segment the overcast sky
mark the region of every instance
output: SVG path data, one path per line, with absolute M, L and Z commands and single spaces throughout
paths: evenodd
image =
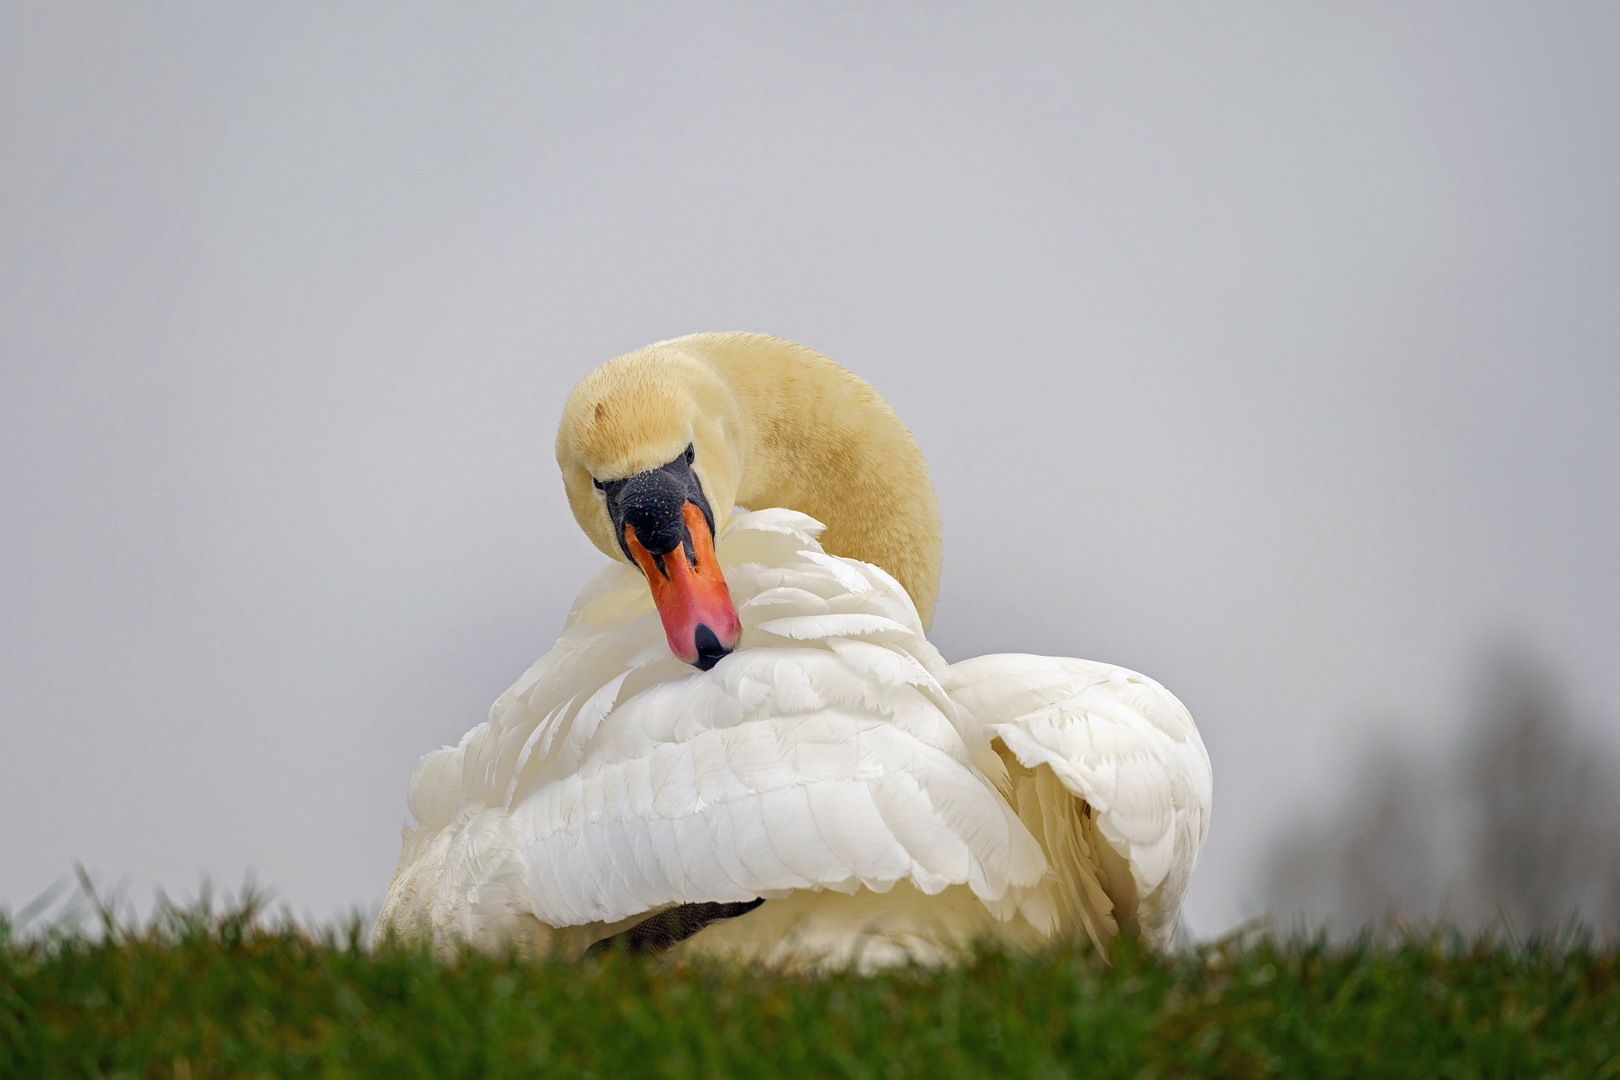
M 191 894 L 202 876 L 233 887 L 250 868 L 298 912 L 318 917 L 379 903 L 397 858 L 407 776 L 420 754 L 459 737 L 556 635 L 572 596 L 602 560 L 570 519 L 550 451 L 563 396 L 596 363 L 651 341 L 697 330 L 769 331 L 821 349 L 876 384 L 913 428 L 935 471 L 946 527 L 946 570 L 935 638 L 949 658 L 1014 649 L 1083 656 L 1142 669 L 1178 693 L 1197 718 L 1216 767 L 1214 823 L 1187 913 L 1198 932 L 1255 914 L 1263 852 L 1288 822 L 1351 794 L 1349 764 L 1373 737 L 1439 746 L 1463 719 L 1484 649 L 1506 641 L 1544 657 L 1591 728 L 1620 722 L 1620 5 L 1051 5 L 191 3 L 84 4 L 0 2 L 0 906 L 20 907 L 80 862 L 105 881 Z

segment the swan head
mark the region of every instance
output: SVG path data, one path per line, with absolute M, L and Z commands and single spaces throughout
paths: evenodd
M 676 350 L 652 348 L 619 358 L 597 368 L 574 388 L 565 405 L 555 450 L 572 511 L 582 530 L 605 555 L 637 565 L 647 579 L 673 654 L 705 671 L 735 648 L 741 628 L 714 550 L 715 539 L 735 503 L 743 456 L 736 405 L 724 384 L 707 367 Z

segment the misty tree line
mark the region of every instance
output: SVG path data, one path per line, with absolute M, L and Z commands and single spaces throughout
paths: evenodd
M 1363 762 L 1349 805 L 1334 819 L 1306 823 L 1284 837 L 1273 851 L 1265 882 L 1267 907 L 1281 926 L 1327 926 L 1338 935 L 1392 918 L 1422 927 L 1439 921 L 1468 930 L 1500 929 L 1518 937 L 1555 934 L 1577 921 L 1606 935 L 1620 931 L 1620 766 L 1610 745 L 1577 729 L 1554 681 L 1546 672 L 1521 657 L 1505 656 L 1488 665 L 1476 714 L 1450 752 L 1433 758 L 1385 747 Z

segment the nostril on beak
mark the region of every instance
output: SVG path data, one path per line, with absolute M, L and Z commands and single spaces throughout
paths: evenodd
M 710 670 L 725 656 L 733 650 L 722 645 L 716 634 L 707 624 L 699 623 L 694 631 L 694 638 L 697 651 L 695 666 L 704 671 Z

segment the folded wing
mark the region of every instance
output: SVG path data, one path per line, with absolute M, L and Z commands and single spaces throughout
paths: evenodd
M 996 653 L 953 664 L 945 683 L 955 701 L 978 719 L 1009 767 L 1015 811 L 1040 841 L 1055 873 L 1020 899 L 1020 912 L 1046 932 L 1083 931 L 1102 947 L 1122 927 L 1134 925 L 1151 945 L 1168 946 L 1207 831 L 1212 792 L 1211 765 L 1186 707 L 1154 680 L 1118 667 L 1083 660 Z
M 677 904 L 737 902 L 804 891 L 883 892 L 904 881 L 926 895 L 964 884 L 993 912 L 1010 918 L 1019 892 L 1036 886 L 1048 869 L 1039 844 L 999 792 L 1007 784 L 1003 761 L 940 683 L 949 670 L 925 638 L 910 600 L 893 579 L 873 566 L 825 556 L 813 539 L 815 522 L 788 510 L 740 515 L 719 548 L 744 631 L 740 649 L 708 673 L 671 658 L 643 584 L 629 568 L 611 568 L 583 593 L 557 646 L 497 701 L 488 720 L 456 746 L 425 757 L 413 781 L 410 804 L 416 821 L 384 916 L 396 924 L 479 938 L 478 920 L 464 913 L 525 910 L 544 927 L 608 926 Z M 432 918 L 414 919 L 403 907 L 438 904 Z

